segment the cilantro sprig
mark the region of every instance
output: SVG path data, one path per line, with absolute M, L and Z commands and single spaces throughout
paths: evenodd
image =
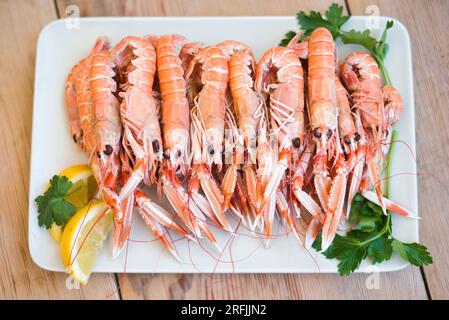
M 317 27 L 325 27 L 330 31 L 335 39 L 340 38 L 344 44 L 355 44 L 360 45 L 367 49 L 376 60 L 381 71 L 385 85 L 391 85 L 388 73 L 384 65 L 384 59 L 388 51 L 388 45 L 386 42 L 387 30 L 393 27 L 393 21 L 388 21 L 379 41 L 372 36 L 370 30 L 358 31 L 353 29 L 348 31 L 341 30 L 341 27 L 349 20 L 350 16 L 343 15 L 343 6 L 333 3 L 323 15 L 319 12 L 313 11 L 306 13 L 302 11 L 296 14 L 296 18 L 301 30 L 303 31 L 303 39 L 309 36 Z M 281 46 L 286 46 L 292 38 L 296 35 L 296 31 L 288 31 L 280 43 Z
M 75 206 L 63 198 L 69 195 L 69 190 L 72 188 L 73 184 L 66 176 L 62 176 L 54 175 L 50 181 L 50 186 L 46 192 L 35 199 L 38 207 L 38 222 L 39 226 L 45 226 L 48 230 L 54 222 L 58 225 L 63 225 L 67 223 L 70 218 L 75 212 Z
M 353 272 L 360 266 L 361 262 L 367 258 L 374 264 L 389 260 L 394 252 L 398 252 L 401 257 L 415 266 L 424 266 L 432 263 L 432 258 L 426 247 L 417 243 L 404 243 L 392 236 L 391 214 L 384 215 L 381 208 L 375 204 L 367 200 L 358 194 L 354 199 L 351 209 L 349 221 L 355 225 L 354 229 L 348 232 L 345 236 L 337 235 L 328 249 L 323 252 L 324 256 L 329 259 L 339 259 L 338 270 L 341 275 L 348 275 Z M 321 252 L 321 235 L 319 235 L 312 246 L 317 250 Z

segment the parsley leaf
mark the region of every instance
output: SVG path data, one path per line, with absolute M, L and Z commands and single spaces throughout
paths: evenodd
M 326 27 L 332 34 L 335 39 L 339 35 L 341 26 L 351 17 L 343 15 L 343 6 L 333 3 L 325 13 L 323 17 L 320 12 L 314 11 L 307 13 L 303 11 L 296 14 L 296 18 L 301 30 L 303 31 L 302 39 L 309 36 L 316 28 L 321 27 Z M 285 34 L 284 38 L 280 41 L 280 46 L 286 46 L 292 38 L 296 35 L 296 31 L 290 31 Z
M 386 42 L 386 38 L 388 29 L 392 28 L 394 23 L 392 22 L 394 21 L 388 20 L 384 30 L 381 36 L 381 38 L 376 44 L 375 51 L 374 49 L 375 56 L 376 56 L 381 60 L 383 61 L 388 51 L 389 47 L 387 43 Z
M 341 26 L 344 24 L 349 20 L 350 16 L 344 16 L 343 13 L 343 6 L 341 6 L 337 5 L 339 4 L 333 3 L 325 13 L 325 15 L 327 19 L 332 25 L 336 27 L 337 31 L 340 31 Z
M 344 31 L 341 35 L 342 42 L 345 44 L 358 44 L 364 47 L 371 52 L 374 52 L 376 48 L 377 40 L 370 35 L 370 30 L 367 29 L 363 31 L 357 31 L 353 29 L 352 30 L 345 32 Z
M 50 181 L 50 185 L 55 189 L 53 190 L 55 194 L 61 197 L 65 196 L 73 185 L 71 181 L 70 182 L 66 176 L 60 176 L 54 175 Z
M 324 256 L 329 259 L 336 259 L 340 261 L 337 267 L 340 275 L 348 275 L 357 269 L 362 261 L 365 259 L 368 253 L 367 249 L 368 247 L 367 245 L 350 237 L 346 236 L 341 236 L 337 234 L 334 239 L 331 245 L 328 249 L 323 252 Z M 314 248 L 319 251 L 321 250 L 321 234 L 319 234 L 316 239 L 312 246 Z
M 281 41 L 279 45 L 282 46 L 287 46 L 290 41 L 295 37 L 296 33 L 297 32 L 291 31 L 290 31 L 285 34 L 283 39 Z
M 359 230 L 365 232 L 371 232 L 377 229 L 379 220 L 382 219 L 383 213 L 381 208 L 370 202 L 364 198 L 358 193 L 354 198 L 351 208 L 351 211 L 349 217 L 349 222 L 353 225 L 355 230 Z
M 38 222 L 39 226 L 45 226 L 48 230 L 54 222 L 58 225 L 62 225 L 66 223 L 75 212 L 75 208 L 73 204 L 64 199 L 74 184 L 66 178 L 68 177 L 62 176 L 54 175 L 50 181 L 50 186 L 46 192 L 35 199 L 38 207 Z
M 334 259 L 336 258 L 340 260 L 345 256 L 347 252 L 352 251 L 358 247 L 359 246 L 357 242 L 350 241 L 349 238 L 338 235 L 336 235 L 330 247 L 322 253 L 329 259 Z
M 343 15 L 343 6 L 333 3 L 325 13 L 323 18 L 320 12 L 312 11 L 308 14 L 302 11 L 298 13 L 296 17 L 299 25 L 304 32 L 303 38 L 309 36 L 316 28 L 320 27 L 324 27 L 328 29 L 332 34 L 335 39 L 339 35 L 341 26 L 351 17 Z
M 338 270 L 341 276 L 342 275 L 348 275 L 356 270 L 360 265 L 362 261 L 366 258 L 367 254 L 366 246 L 359 246 L 361 247 L 356 247 L 349 250 L 345 252 L 345 254 L 341 257 L 340 262 L 338 265 Z
M 365 232 L 371 232 L 375 230 L 376 226 L 376 222 L 379 220 L 378 217 L 363 217 L 363 219 L 360 219 L 359 223 L 355 226 L 355 229 L 358 230 Z
M 403 243 L 395 239 L 392 242 L 392 246 L 395 251 L 399 253 L 400 256 L 405 260 L 409 261 L 413 265 L 418 266 L 422 266 L 430 264 L 434 261 L 432 258 L 426 247 L 417 243 Z
M 386 217 L 383 213 L 380 207 L 357 194 L 354 199 L 352 205 L 349 220 L 354 226 L 352 230 L 348 232 L 344 236 L 337 234 L 332 243 L 322 254 L 329 259 L 339 259 L 338 270 L 341 275 L 348 275 L 357 269 L 365 258 L 369 258 L 373 264 L 382 262 L 390 259 L 394 250 L 397 251 L 402 258 L 417 266 L 422 266 L 432 263 L 432 258 L 425 247 L 416 243 L 403 243 L 398 240 L 393 238 L 391 232 L 392 228 L 390 212 Z M 312 247 L 318 251 L 321 251 L 321 233 L 319 233 Z
M 390 259 L 393 251 L 392 248 L 392 239 L 385 233 L 380 237 L 373 241 L 372 241 L 368 247 L 368 252 L 367 250 L 368 255 L 372 260 L 373 263 L 379 263 Z
M 45 226 L 47 229 L 51 227 L 53 221 L 51 209 L 48 203 L 48 197 L 41 195 L 35 199 L 35 200 L 38 206 L 38 211 L 39 213 L 38 218 L 38 222 L 39 226 Z

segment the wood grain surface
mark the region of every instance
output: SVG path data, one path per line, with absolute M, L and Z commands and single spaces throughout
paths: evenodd
M 364 14 L 368 5 L 377 5 L 381 14 L 397 18 L 405 24 L 411 35 L 413 49 L 417 119 L 420 213 L 424 218 L 421 224 L 421 239 L 434 255 L 434 265 L 422 269 L 410 267 L 402 271 L 385 274 L 357 274 L 347 277 L 326 274 L 308 275 L 287 274 L 283 275 L 184 275 L 178 274 L 160 275 L 94 274 L 87 286 L 77 290 L 69 290 L 66 285 L 67 275 L 43 271 L 32 263 L 27 246 L 27 210 L 32 102 L 35 52 L 38 33 L 45 24 L 59 17 L 65 18 L 67 5 L 77 5 L 82 16 L 112 16 L 131 15 L 150 16 L 217 15 L 293 15 L 300 10 L 324 10 L 334 1 L 290 0 L 265 1 L 257 0 L 237 1 L 175 0 L 133 1 L 117 0 L 34 0 L 24 1 L 2 0 L 0 4 L 0 22 L 3 32 L 0 48 L 0 75 L 2 85 L 0 89 L 0 105 L 3 115 L 0 119 L 0 143 L 2 164 L 0 174 L 3 186 L 0 190 L 0 271 L 0 298 L 15 298 L 104 299 L 121 297 L 125 299 L 352 299 L 411 299 L 448 298 L 449 258 L 445 237 L 449 229 L 449 224 L 444 218 L 449 197 L 447 163 L 449 130 L 445 125 L 449 119 L 447 103 L 449 96 L 449 50 L 447 32 L 449 25 L 445 18 L 449 13 L 449 8 L 445 1 L 408 1 L 404 0 L 386 1 L 365 0 L 359 1 L 339 1 L 351 14 Z M 379 287 L 369 289 L 371 284 L 378 281 Z

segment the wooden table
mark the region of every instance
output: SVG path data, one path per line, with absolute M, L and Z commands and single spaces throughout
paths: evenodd
M 94 274 L 88 286 L 77 289 L 67 289 L 65 274 L 44 271 L 32 263 L 27 246 L 27 209 L 35 52 L 38 33 L 44 25 L 56 19 L 65 17 L 67 6 L 73 4 L 79 7 L 81 16 L 118 16 L 143 15 L 147 16 L 222 15 L 293 15 L 300 10 L 325 10 L 334 0 L 278 0 L 274 1 L 252 0 L 243 1 L 233 0 L 214 1 L 204 0 L 101 1 L 79 0 L 0 0 L 0 23 L 2 34 L 0 45 L 0 148 L 1 152 L 0 179 L 2 186 L 0 190 L 0 298 L 19 299 L 43 299 L 48 298 L 71 299 L 230 299 L 330 299 L 449 299 L 449 256 L 447 235 L 449 231 L 448 213 L 449 193 L 448 185 L 449 123 L 449 21 L 449 3 L 445 0 L 419 1 L 393 0 L 340 0 L 346 11 L 354 15 L 364 15 L 366 11 L 378 8 L 381 15 L 391 16 L 403 22 L 409 31 L 412 40 L 416 101 L 417 150 L 420 213 L 423 218 L 420 226 L 421 242 L 428 247 L 434 258 L 433 265 L 423 268 L 410 267 L 402 271 L 380 275 L 378 290 L 366 286 L 368 275 L 358 274 L 347 277 L 321 274 L 315 275 L 134 275 Z

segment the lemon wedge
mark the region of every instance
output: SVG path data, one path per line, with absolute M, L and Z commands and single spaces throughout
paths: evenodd
M 65 267 L 70 275 L 81 284 L 87 284 L 92 268 L 113 224 L 113 218 L 104 201 L 99 200 L 95 200 L 78 210 L 66 225 L 62 233 L 60 247 L 62 260 Z
M 75 165 L 62 170 L 59 174 L 59 176 L 66 176 L 73 184 L 72 188 L 69 190 L 68 195 L 64 198 L 74 205 L 78 209 L 83 208 L 90 200 L 94 195 L 97 188 L 97 184 L 92 172 L 88 165 Z M 53 223 L 49 230 L 50 235 L 52 236 L 55 241 L 59 243 L 61 238 L 63 226 L 59 226 Z M 49 183 L 46 189 L 50 187 Z

